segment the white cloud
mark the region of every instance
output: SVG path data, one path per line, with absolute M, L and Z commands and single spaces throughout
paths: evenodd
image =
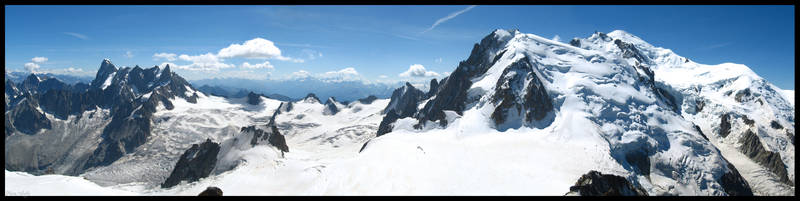
M 44 57 L 35 57 L 31 59 L 34 63 L 42 63 L 48 61 L 48 58 Z
M 408 70 L 404 72 L 399 74 L 400 77 L 436 77 L 441 76 L 437 73 L 432 71 L 427 71 L 423 65 L 419 64 L 414 64 L 410 66 Z
M 388 76 L 384 75 L 379 75 L 379 78 L 384 79 L 388 78 Z
M 163 59 L 168 61 L 172 61 L 176 60 L 177 55 L 173 53 L 157 53 L 153 55 L 153 60 L 155 61 L 159 61 L 157 60 Z
M 560 36 L 559 35 L 555 35 L 552 39 L 552 40 L 560 42 Z
M 290 75 L 290 78 L 306 78 L 311 76 L 311 73 L 307 72 L 309 71 L 302 70 L 298 70 L 300 71 L 294 72 Z
M 225 68 L 232 68 L 236 65 L 230 64 L 222 63 L 222 60 L 215 55 L 211 53 L 207 53 L 202 55 L 190 56 L 185 54 L 179 55 L 178 59 L 186 61 L 192 62 L 192 64 L 186 65 L 176 65 L 174 66 L 180 69 L 191 70 L 216 71 Z
M 255 69 L 266 68 L 271 70 L 274 69 L 274 66 L 272 65 L 267 61 L 263 62 L 265 63 L 255 64 L 251 64 L 247 62 L 245 62 L 240 66 L 243 68 L 251 69 Z
M 133 53 L 130 51 L 126 51 L 126 53 L 124 55 L 125 57 L 130 58 L 134 57 Z
M 82 34 L 70 32 L 62 32 L 67 35 L 69 35 L 83 40 L 87 40 L 90 38 L 87 36 Z
M 249 40 L 242 44 L 232 44 L 229 46 L 220 50 L 218 54 L 219 58 L 224 58 L 241 57 L 245 58 L 266 59 L 275 58 L 281 56 L 281 50 L 276 47 L 273 42 L 262 38 L 256 38 Z
M 43 73 L 60 74 L 64 75 L 85 76 L 91 76 L 96 74 L 96 71 L 84 71 L 83 69 L 72 67 L 67 67 L 69 68 L 59 69 L 44 69 L 37 72 Z
M 472 5 L 462 10 L 460 10 L 456 12 L 454 12 L 445 17 L 439 19 L 429 28 L 422 32 L 423 33 L 427 32 L 433 29 L 440 24 L 449 20 L 456 17 L 457 16 L 472 9 L 472 8 L 477 7 L 474 5 Z
M 442 63 L 442 58 L 441 57 L 436 59 L 435 58 L 435 62 L 438 63 Z
M 24 67 L 27 70 L 25 71 L 36 72 L 39 68 L 40 66 L 38 64 L 34 63 L 26 63 L 25 62 Z
M 318 77 L 322 78 L 323 80 L 330 81 L 338 82 L 345 81 L 349 81 L 360 80 L 360 78 L 359 74 L 354 68 L 351 67 L 345 68 L 338 71 L 332 71 L 326 72 Z
M 289 57 L 277 56 L 279 57 L 275 57 L 275 59 L 283 61 L 288 61 L 296 63 L 304 63 L 304 60 L 302 59 L 291 58 Z

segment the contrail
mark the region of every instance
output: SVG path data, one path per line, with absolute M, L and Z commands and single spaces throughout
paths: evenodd
M 477 6 L 474 5 L 472 5 L 462 10 L 452 13 L 445 17 L 437 20 L 431 27 L 426 30 L 421 33 L 423 33 L 427 32 L 433 29 L 440 24 L 457 16 L 463 13 L 468 11 L 473 8 Z

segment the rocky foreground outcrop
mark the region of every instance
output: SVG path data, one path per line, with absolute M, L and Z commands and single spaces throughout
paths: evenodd
M 581 176 L 575 184 L 576 185 L 570 187 L 570 191 L 565 195 L 592 196 L 646 196 L 648 195 L 646 191 L 640 187 L 633 184 L 623 177 L 607 174 L 603 174 L 593 170 L 588 173 Z
M 206 177 L 211 173 L 215 166 L 220 148 L 219 144 L 212 142 L 209 138 L 206 141 L 200 144 L 193 144 L 192 147 L 185 151 L 180 158 L 172 172 L 166 180 L 161 186 L 163 188 L 168 188 L 177 185 L 182 181 L 186 181 L 190 182 L 197 181 L 202 178 Z

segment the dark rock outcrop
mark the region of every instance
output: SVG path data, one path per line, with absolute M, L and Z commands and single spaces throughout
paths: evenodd
M 45 115 L 37 109 L 39 106 L 37 101 L 34 95 L 29 94 L 26 92 L 23 96 L 24 99 L 20 102 L 12 109 L 5 114 L 5 125 L 6 137 L 12 134 L 15 129 L 23 133 L 31 135 L 35 134 L 42 129 L 51 129 L 51 122 Z
M 390 124 L 398 119 L 413 116 L 417 110 L 418 104 L 425 96 L 424 92 L 413 87 L 410 83 L 406 82 L 404 86 L 395 90 L 393 93 L 389 103 L 383 111 L 386 115 L 381 121 L 377 135 L 379 136 L 392 131 Z
M 174 169 L 165 182 L 161 184 L 161 188 L 168 188 L 176 185 L 183 181 L 193 182 L 208 176 L 214 168 L 216 164 L 217 158 L 220 148 L 219 144 L 212 142 L 209 138 L 206 141 L 200 144 L 193 144 L 192 147 L 185 151 L 181 156 Z
M 742 115 L 743 122 L 748 125 L 753 126 L 755 122 L 754 120 L 750 119 L 749 119 L 747 115 Z
M 260 98 L 262 96 L 254 93 L 252 91 L 248 93 L 247 98 L 247 103 L 253 105 L 257 105 L 261 103 L 262 102 Z
M 727 167 L 728 167 L 729 171 L 722 175 L 720 179 L 720 184 L 723 188 L 726 193 L 730 196 L 753 196 L 752 190 L 749 186 L 745 179 L 741 176 L 736 168 L 732 164 L 728 163 Z
M 614 175 L 604 174 L 593 170 L 588 173 L 581 176 L 575 184 L 576 185 L 570 187 L 570 192 L 566 195 L 595 196 L 646 196 L 648 195 L 646 191 L 640 187 L 633 184 L 623 177 Z
M 329 97 L 324 104 L 324 108 L 323 113 L 325 115 L 334 115 L 339 112 L 339 109 L 336 104 L 337 103 L 334 97 Z
M 308 93 L 306 97 L 302 99 L 304 102 L 313 103 L 321 103 L 321 102 L 317 96 L 313 93 Z
M 749 88 L 746 88 L 746 89 L 738 91 L 735 95 L 735 97 L 734 99 L 738 102 L 742 102 L 750 100 L 751 96 L 751 92 Z
M 731 125 L 730 118 L 730 114 L 723 114 L 720 116 L 721 120 L 719 134 L 719 135 L 723 137 L 723 138 L 730 134 Z
M 783 126 L 778 123 L 778 122 L 774 120 L 770 122 L 770 127 L 774 129 L 783 129 Z
M 614 42 L 616 46 L 622 50 L 622 53 L 624 58 L 628 58 L 632 57 L 636 59 L 637 61 L 641 63 L 648 64 L 652 63 L 649 58 L 635 47 L 635 45 L 628 43 L 622 41 L 618 39 L 615 39 Z
M 496 84 L 495 93 L 491 100 L 498 103 L 491 117 L 498 126 L 506 122 L 511 117 L 515 116 L 521 118 L 520 126 L 524 123 L 526 124 L 543 119 L 547 113 L 553 109 L 552 102 L 543 85 L 539 78 L 538 78 L 527 56 L 513 63 L 505 69 Z M 519 89 L 523 87 L 524 91 Z M 525 84 L 527 80 L 528 85 Z
M 371 95 L 369 96 L 364 98 L 358 99 L 359 102 L 363 104 L 370 104 L 379 98 L 375 97 L 377 96 Z
M 284 152 L 289 152 L 289 148 L 286 142 L 285 138 L 278 130 L 277 126 L 273 123 L 268 123 L 266 126 L 269 128 L 265 130 L 254 125 L 240 128 L 240 132 L 252 132 L 253 136 L 251 139 L 250 143 L 253 147 L 257 145 L 264 141 L 268 142 L 270 145 L 275 147 Z
M 426 98 L 428 97 L 432 97 L 437 92 L 439 85 L 439 84 L 435 78 L 433 79 L 431 79 L 429 86 L 429 90 L 426 94 Z
M 574 38 L 568 43 L 572 46 L 580 48 L 581 47 L 581 43 L 579 39 L 578 38 Z
M 693 125 L 693 127 L 705 140 L 709 140 L 707 136 L 703 133 L 699 126 L 695 125 Z
M 199 196 L 223 196 L 223 193 L 221 189 L 220 188 L 211 186 L 212 187 L 209 187 L 198 195 Z
M 740 151 L 754 161 L 761 165 L 765 167 L 777 175 L 781 182 L 788 184 L 793 186 L 795 184 L 789 179 L 786 167 L 779 154 L 775 152 L 767 151 L 764 147 L 757 134 L 750 129 L 748 129 L 740 140 L 742 144 Z

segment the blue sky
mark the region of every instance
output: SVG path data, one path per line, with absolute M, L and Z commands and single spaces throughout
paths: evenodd
M 699 63 L 714 64 L 729 62 L 745 64 L 761 76 L 783 89 L 794 89 L 794 6 L 482 6 L 453 5 L 449 6 L 5 6 L 5 65 L 7 71 L 23 71 L 56 72 L 93 75 L 103 58 L 110 58 L 116 65 L 149 67 L 169 62 L 184 68 L 175 70 L 189 80 L 218 77 L 237 77 L 253 79 L 283 79 L 293 76 L 348 76 L 371 80 L 426 80 L 452 71 L 460 61 L 468 57 L 474 43 L 497 28 L 516 28 L 523 32 L 551 38 L 557 35 L 563 42 L 575 37 L 587 37 L 595 31 L 605 32 L 620 29 L 638 36 L 653 45 L 670 49 Z M 250 46 L 269 47 L 255 50 Z

